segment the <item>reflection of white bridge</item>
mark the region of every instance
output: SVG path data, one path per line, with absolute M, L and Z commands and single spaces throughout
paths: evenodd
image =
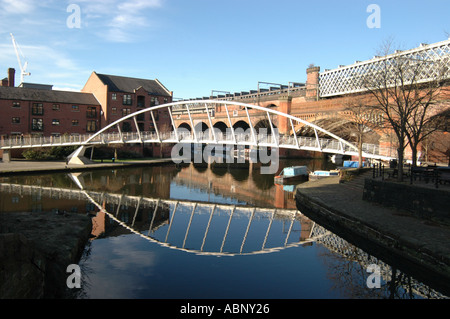
M 292 238 L 292 234 L 299 231 L 294 228 L 295 221 L 302 223 L 306 218 L 299 211 L 270 208 L 263 208 L 165 199 L 149 198 L 119 194 L 113 194 L 83 190 L 73 189 L 0 183 L 0 192 L 12 193 L 23 195 L 38 195 L 55 199 L 68 199 L 84 201 L 88 200 L 111 219 L 132 233 L 163 247 L 206 256 L 238 256 L 271 253 L 285 249 L 315 242 L 319 243 L 331 251 L 343 257 L 349 262 L 356 262 L 361 265 L 361 269 L 365 270 L 369 265 L 374 264 L 380 267 L 380 275 L 387 284 L 394 279 L 391 267 L 317 224 L 311 221 L 312 225 L 307 234 L 303 233 L 303 238 Z M 427 298 L 443 298 L 441 294 L 411 278 L 407 283 L 400 282 L 405 290 Z M 147 230 L 137 229 L 135 224 L 136 218 L 142 209 L 148 209 L 152 212 L 149 217 Z M 134 215 L 125 222 L 121 217 L 121 211 L 127 208 L 134 208 Z M 170 219 L 165 222 L 156 222 L 156 215 L 168 210 Z M 82 188 L 82 184 L 75 175 L 71 175 L 72 179 Z M 236 227 L 240 229 L 241 237 L 237 237 Z M 247 244 L 254 249 L 249 250 L 244 248 Z M 208 246 L 208 240 L 213 240 L 214 244 Z M 207 248 L 212 246 L 217 249 L 213 250 Z M 255 245 L 257 238 L 259 243 Z
M 316 241 L 321 237 L 331 235 L 332 233 L 315 224 L 305 240 L 292 240 L 291 235 L 294 231 L 294 221 L 300 221 L 305 217 L 297 211 L 282 209 L 253 207 L 166 199 L 149 198 L 119 194 L 111 194 L 92 191 L 62 188 L 0 183 L 0 191 L 25 195 L 34 195 L 39 194 L 41 198 L 45 196 L 55 199 L 88 200 L 94 204 L 99 210 L 128 230 L 150 241 L 166 247 L 196 254 L 218 256 L 228 256 L 258 254 L 274 252 L 290 247 L 302 245 Z M 134 228 L 136 218 L 141 209 L 152 209 L 151 218 L 147 231 L 138 230 Z M 260 234 L 264 234 L 260 248 L 245 252 L 244 247 L 250 234 L 255 226 Z M 189 235 L 199 222 L 192 221 L 195 219 L 203 220 L 205 228 L 200 231 L 203 233 L 201 242 L 189 242 Z M 161 234 L 161 225 L 155 222 L 158 212 L 169 210 L 170 216 L 167 229 Z M 206 251 L 207 237 L 216 236 L 218 232 L 222 232 L 224 237 L 216 238 L 215 244 L 220 243 L 220 248 L 216 251 Z M 135 207 L 134 214 L 128 223 L 120 219 L 120 211 L 125 207 Z M 237 240 L 231 234 L 237 233 L 232 228 L 244 225 L 246 230 L 241 239 Z M 225 250 L 227 240 L 235 244 L 239 244 L 237 249 Z M 173 236 L 172 240 L 180 239 L 180 232 L 183 240 L 180 245 L 170 242 L 169 238 Z M 173 233 L 173 228 L 178 228 L 178 234 Z M 282 225 L 287 227 L 275 227 L 275 224 Z M 77 178 L 73 176 L 78 185 Z M 110 211 L 104 208 L 108 206 Z M 199 232 L 198 228 L 195 233 Z
M 0 149 L 4 150 L 39 147 L 64 146 L 81 146 L 71 155 L 71 163 L 83 164 L 82 157 L 86 149 L 98 145 L 133 143 L 187 143 L 282 148 L 322 152 L 335 154 L 358 155 L 358 150 L 357 146 L 318 126 L 296 117 L 275 110 L 253 105 L 236 102 L 209 100 L 176 102 L 160 105 L 141 110 L 129 115 L 125 116 L 92 135 L 39 137 L 32 137 L 28 138 L 20 137 L 8 139 L 1 142 Z M 211 109 L 217 105 L 224 105 L 226 112 L 229 126 L 225 132 L 213 127 Z M 388 160 L 393 158 L 393 153 L 391 149 L 380 149 L 378 145 L 364 144 L 363 149 L 363 157 Z M 248 120 L 249 129 L 244 132 L 234 128 L 232 124 L 229 108 L 240 108 L 245 110 Z M 203 105 L 210 124 L 208 134 L 195 129 L 193 118 L 191 114 L 192 109 L 197 109 Z M 172 113 L 172 106 L 187 112 L 192 130 L 187 132 L 175 127 L 175 122 Z M 266 115 L 267 130 L 272 134 L 263 134 L 255 128 L 252 122 L 250 112 L 255 110 Z M 170 117 L 172 128 L 169 132 L 158 127 L 153 111 L 166 109 Z M 137 120 L 143 113 L 150 113 L 155 132 L 142 132 Z M 272 118 L 274 116 L 287 119 L 290 125 L 290 133 L 283 135 L 278 134 Z M 308 126 L 314 133 L 314 137 L 307 137 L 297 136 L 297 130 L 302 126 Z M 131 132 L 123 132 L 120 124 L 130 120 L 134 122 L 134 132 L 131 125 Z M 111 130 L 117 131 L 112 133 Z

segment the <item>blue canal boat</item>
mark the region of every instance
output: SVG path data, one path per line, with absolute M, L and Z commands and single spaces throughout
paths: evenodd
M 339 176 L 339 171 L 337 170 L 324 171 L 322 170 L 317 170 L 315 171 L 310 173 L 309 176 L 309 180 L 315 180 L 323 178 L 335 176 Z

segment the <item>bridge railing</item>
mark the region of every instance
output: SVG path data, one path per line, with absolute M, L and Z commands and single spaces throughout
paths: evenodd
M 320 150 L 340 153 L 355 152 L 350 146 L 333 139 L 299 136 L 295 137 L 286 135 L 258 134 L 255 132 L 236 133 L 215 131 L 194 132 L 179 130 L 180 131 L 160 132 L 151 131 L 139 132 L 117 132 L 103 133 L 93 137 L 89 142 L 90 145 L 103 145 L 125 143 L 156 143 L 160 142 L 171 143 L 196 143 L 194 142 L 204 143 L 254 145 L 265 146 L 277 147 L 278 146 L 284 147 L 314 150 Z M 45 146 L 60 146 L 83 145 L 85 141 L 91 138 L 91 134 L 83 135 L 67 135 L 44 137 L 27 137 L 19 136 L 1 140 L 1 147 L 6 148 L 27 148 Z M 367 154 L 395 157 L 397 152 L 392 148 L 381 148 L 377 145 L 363 143 L 363 152 Z
M 9 138 L 5 138 L 0 141 L 0 147 L 15 147 L 22 148 L 43 146 L 56 145 L 54 146 L 73 145 L 77 145 L 82 143 L 92 135 L 90 134 L 86 134 L 82 135 L 70 135 L 48 136 L 30 136 L 14 136 Z

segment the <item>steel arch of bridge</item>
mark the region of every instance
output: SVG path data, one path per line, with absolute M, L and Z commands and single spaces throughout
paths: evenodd
M 146 108 L 125 116 L 113 122 L 77 145 L 81 145 L 70 157 L 71 163 L 77 163 L 76 159 L 83 155 L 86 148 L 101 144 L 130 143 L 194 143 L 232 145 L 241 145 L 282 148 L 316 151 L 339 154 L 358 155 L 358 150 L 357 146 L 326 130 L 314 124 L 294 116 L 260 106 L 231 101 L 231 102 L 212 100 L 195 100 L 175 102 Z M 232 122 L 229 107 L 242 107 L 245 111 L 250 129 L 250 133 L 244 136 L 236 134 Z M 217 129 L 213 129 L 211 107 L 216 105 L 224 105 L 231 134 L 224 135 Z M 274 134 L 261 136 L 256 130 L 252 122 L 249 109 L 259 110 L 266 113 L 267 118 L 271 130 Z M 211 131 L 207 136 L 195 130 L 192 108 L 199 109 L 198 105 L 204 106 Z M 173 129 L 171 132 L 160 132 L 153 112 L 161 109 L 167 109 Z M 191 133 L 181 132 L 176 126 L 172 109 L 186 111 L 191 125 Z M 283 136 L 278 134 L 274 127 L 270 115 L 287 118 L 294 136 Z M 154 132 L 142 132 L 139 127 L 137 117 L 145 113 L 150 113 L 155 130 Z M 363 157 L 382 159 L 390 159 L 393 157 L 381 155 L 377 145 L 365 145 L 363 152 Z M 297 137 L 294 123 L 300 123 L 313 129 L 316 137 Z M 133 120 L 136 132 L 121 132 L 120 123 Z M 112 128 L 117 128 L 118 133 L 106 133 Z M 320 132 L 331 139 L 318 138 Z
M 190 111 L 189 105 L 200 104 L 205 105 L 205 113 L 207 114 L 210 127 L 212 129 L 212 117 L 209 111 L 208 104 L 221 105 L 225 105 L 228 121 L 231 129 L 233 129 L 230 113 L 228 109 L 229 105 L 244 107 L 248 118 L 250 128 L 252 128 L 253 135 L 255 130 L 250 118 L 248 111 L 249 108 L 267 112 L 267 115 L 272 114 L 288 118 L 291 123 L 291 129 L 295 132 L 293 121 L 301 123 L 314 129 L 315 132 L 319 131 L 347 145 L 351 148 L 357 150 L 356 146 L 332 133 L 314 124 L 291 115 L 256 105 L 237 102 L 228 102 L 212 100 L 196 100 L 188 102 L 184 101 L 165 104 L 144 109 L 125 116 L 109 125 L 97 132 L 84 142 L 86 145 L 104 132 L 114 127 L 118 128 L 120 135 L 121 132 L 119 124 L 132 118 L 139 135 L 139 130 L 136 119 L 137 115 L 149 112 L 151 115 L 158 139 L 161 139 L 153 113 L 153 111 L 164 108 L 168 108 L 172 125 L 175 130 L 175 140 L 169 140 L 166 142 L 180 142 L 179 138 L 178 138 L 174 120 L 171 109 L 173 107 L 185 105 L 187 110 L 191 126 L 194 133 L 194 142 L 200 143 L 204 141 L 198 139 L 195 133 L 192 115 Z M 268 115 L 268 120 L 273 130 L 273 123 Z M 254 146 L 258 146 L 258 142 L 254 140 Z M 161 142 L 165 142 L 162 139 Z

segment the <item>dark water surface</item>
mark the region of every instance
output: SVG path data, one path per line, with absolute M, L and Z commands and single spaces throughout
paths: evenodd
M 258 169 L 197 166 L 191 164 L 183 167 L 168 166 L 102 170 L 71 174 L 36 175 L 1 178 L 0 212 L 53 211 L 95 215 L 93 233 L 80 262 L 82 285 L 77 291 L 77 298 L 272 298 L 277 299 L 312 298 L 444 298 L 440 293 L 345 241 L 302 214 L 296 208 L 292 186 L 278 186 L 274 184 L 274 175 L 261 175 Z M 330 163 L 310 160 L 301 162 L 282 161 L 280 168 L 291 165 L 306 165 L 312 170 L 333 168 Z M 375 283 L 372 271 L 367 272 L 369 265 L 376 265 L 380 271 L 380 287 L 369 288 L 368 283 Z

